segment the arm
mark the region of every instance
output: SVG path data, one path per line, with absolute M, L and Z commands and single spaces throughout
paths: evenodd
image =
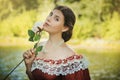
M 34 50 L 33 49 L 29 49 L 31 50 L 26 50 L 28 51 L 24 52 L 23 56 L 26 68 L 26 74 L 27 74 L 29 79 L 32 80 L 34 80 L 34 78 L 31 72 L 31 70 L 32 64 L 35 58 Z
M 26 74 L 27 74 L 29 79 L 31 80 L 35 80 L 31 72 L 31 71 L 26 70 Z

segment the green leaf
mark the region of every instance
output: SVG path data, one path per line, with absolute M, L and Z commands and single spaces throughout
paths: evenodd
M 34 42 L 33 37 L 30 37 L 29 40 L 30 41 Z
M 30 37 L 34 37 L 35 35 L 35 34 L 32 30 L 28 30 L 28 34 Z
M 37 47 L 35 52 L 36 54 L 34 55 L 37 55 L 39 51 L 40 52 L 42 50 L 43 46 L 38 46 L 40 47 Z
M 40 39 L 40 35 L 38 34 L 36 34 L 33 39 L 35 41 L 41 40 Z

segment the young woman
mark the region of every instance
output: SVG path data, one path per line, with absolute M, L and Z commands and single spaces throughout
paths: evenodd
M 77 54 L 70 48 L 64 43 L 66 42 L 70 39 L 72 35 L 72 31 L 75 23 L 75 16 L 72 10 L 69 8 L 65 6 L 57 6 L 52 10 L 46 19 L 45 23 L 43 25 L 43 30 L 49 33 L 49 39 L 45 42 L 38 44 L 43 46 L 43 50 L 40 52 L 39 52 L 37 56 L 35 56 L 34 51 L 34 49 L 26 50 L 28 51 L 24 52 L 23 57 L 26 59 L 24 60 L 26 67 L 26 72 L 30 80 L 90 80 L 89 72 L 88 69 L 88 65 L 86 59 L 80 53 L 79 55 Z

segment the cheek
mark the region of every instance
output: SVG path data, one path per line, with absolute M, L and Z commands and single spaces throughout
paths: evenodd
M 61 23 L 57 23 L 55 24 L 54 24 L 53 28 L 57 30 L 61 30 L 63 25 Z

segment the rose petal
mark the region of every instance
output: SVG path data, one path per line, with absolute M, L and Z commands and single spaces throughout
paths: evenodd
M 36 33 L 38 31 L 39 31 L 38 27 L 42 29 L 43 27 L 43 23 L 41 22 L 37 22 L 33 25 L 32 30 L 32 31 Z

